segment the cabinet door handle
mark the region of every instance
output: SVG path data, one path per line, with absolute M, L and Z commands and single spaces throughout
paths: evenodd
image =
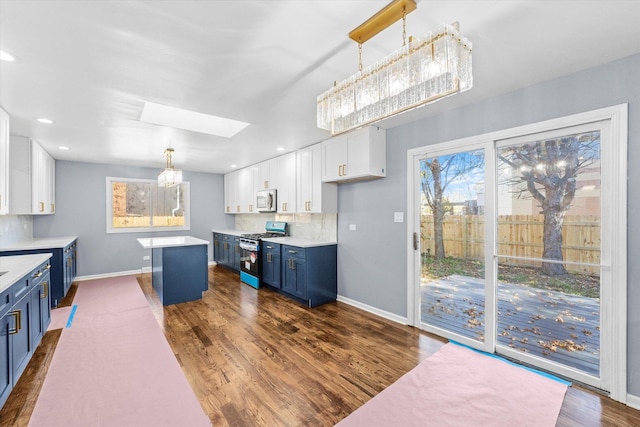
M 342 176 L 342 165 L 338 165 L 338 175 L 341 176 Z
M 240 212 L 240 205 L 237 205 L 237 212 Z
M 270 181 L 266 180 L 264 182 L 264 189 L 268 189 L 269 188 L 268 186 L 269 182 Z
M 346 170 L 347 165 L 345 164 L 342 165 L 343 176 L 346 176 L 347 175 Z
M 230 211 L 230 206 L 226 206 L 226 212 L 229 213 Z
M 21 320 L 21 310 L 14 310 L 9 313 L 9 314 L 15 317 L 15 328 L 10 329 L 9 332 L 10 335 L 16 334 L 22 329 Z
M 295 261 L 294 259 L 290 259 L 291 263 L 291 270 L 295 270 L 296 268 Z
M 44 212 L 44 202 L 39 202 L 40 207 L 39 212 Z
M 51 212 L 55 212 L 55 204 L 51 203 Z
M 48 297 L 49 291 L 49 283 L 46 281 L 41 284 L 43 287 L 43 294 L 41 295 L 41 299 L 45 299 Z

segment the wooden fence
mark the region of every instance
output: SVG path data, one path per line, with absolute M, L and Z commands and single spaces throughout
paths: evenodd
M 565 261 L 593 264 L 593 266 L 565 264 L 568 271 L 595 274 L 599 274 L 600 254 L 600 221 L 597 216 L 565 216 L 562 233 L 563 237 L 563 257 Z M 543 250 L 543 215 L 503 215 L 498 217 L 498 230 L 497 234 L 499 255 L 533 258 L 542 258 Z M 484 255 L 484 215 L 449 215 L 444 218 L 443 229 L 445 256 L 466 259 L 482 259 Z M 421 244 L 422 252 L 434 253 L 433 222 L 433 215 L 423 215 L 421 219 Z M 540 266 L 540 262 L 524 260 L 500 259 L 500 264 Z

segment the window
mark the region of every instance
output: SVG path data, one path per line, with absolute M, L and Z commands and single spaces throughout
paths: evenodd
M 135 179 L 107 177 L 106 182 L 107 233 L 190 230 L 189 189 L 189 183 L 185 182 L 171 187 L 159 187 L 156 180 Z

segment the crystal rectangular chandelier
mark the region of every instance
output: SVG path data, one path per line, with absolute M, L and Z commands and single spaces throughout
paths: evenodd
M 158 187 L 171 187 L 182 183 L 182 171 L 174 168 L 172 164 L 172 155 L 175 149 L 169 148 L 165 150 L 164 155 L 166 159 L 166 166 L 164 170 L 159 174 L 158 179 Z
M 470 89 L 473 85 L 472 72 L 472 44 L 459 33 L 456 25 L 445 25 L 419 39 L 412 38 L 398 50 L 363 70 L 360 64 L 360 71 L 352 76 L 336 84 L 317 98 L 317 127 L 330 131 L 334 135 L 375 122 L 435 101 L 444 97 Z M 395 0 L 350 34 L 358 43 L 361 50 L 362 43 L 398 19 L 396 12 L 395 17 L 386 10 L 393 7 L 401 9 L 403 24 L 407 13 L 407 4 L 415 8 L 414 0 Z M 373 34 L 358 34 L 353 36 L 359 29 L 371 24 L 379 15 L 389 23 L 376 24 Z

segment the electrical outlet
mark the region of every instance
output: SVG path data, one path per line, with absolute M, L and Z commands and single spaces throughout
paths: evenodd
M 150 256 L 143 256 L 143 260 L 146 261 L 150 260 Z

